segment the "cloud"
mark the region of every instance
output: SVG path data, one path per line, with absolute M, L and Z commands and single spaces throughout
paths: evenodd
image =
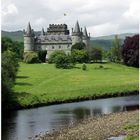
M 27 26 L 28 21 L 30 21 L 32 26 L 35 30 L 40 30 L 43 26 L 46 30 L 49 25 L 49 24 L 66 23 L 70 30 L 75 24 L 76 20 L 79 20 L 79 22 L 82 27 L 86 26 L 88 30 L 91 34 L 91 36 L 97 36 L 117 33 L 124 32 L 134 32 L 134 31 L 138 32 L 138 18 L 139 4 L 138 0 L 85 0 L 30 0 L 2 0 L 2 29 L 5 30 L 21 30 Z M 68 15 L 64 16 L 64 14 L 65 13 Z M 14 18 L 14 23 L 13 21 Z

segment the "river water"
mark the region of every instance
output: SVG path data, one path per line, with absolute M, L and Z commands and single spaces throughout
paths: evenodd
M 87 118 L 88 117 L 96 116 L 104 114 L 107 114 L 115 112 L 127 111 L 131 110 L 138 109 L 139 100 L 139 96 L 137 95 L 135 96 L 118 97 L 103 99 L 93 100 L 77 102 L 78 103 L 67 103 L 63 104 L 40 107 L 32 109 L 27 109 L 15 111 L 11 113 L 7 114 L 7 117 L 3 118 L 2 125 L 2 140 L 28 140 L 30 136 L 31 137 L 35 136 L 41 132 L 42 134 L 46 132 L 47 131 L 49 132 L 54 129 L 57 130 L 60 128 L 78 120 Z

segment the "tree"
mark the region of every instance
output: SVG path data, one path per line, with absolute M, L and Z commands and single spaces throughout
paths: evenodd
M 71 56 L 74 63 L 78 62 L 79 63 L 87 63 L 89 60 L 88 52 L 85 50 L 80 50 L 75 49 L 71 51 L 73 52 L 72 53 Z
M 117 35 L 116 35 L 112 43 L 112 46 L 110 51 L 111 53 L 111 61 L 114 62 L 120 62 L 121 58 L 121 44 L 120 40 Z
M 18 64 L 17 58 L 14 56 L 16 56 L 14 52 L 7 50 L 2 53 L 2 107 L 3 105 L 2 109 L 5 110 L 11 108 L 11 107 L 15 101 L 14 95 L 12 93 L 12 88 L 14 84 L 19 65 Z
M 126 40 L 125 38 L 124 43 L 122 47 L 122 51 L 121 53 L 123 61 L 124 64 L 136 67 L 139 67 L 139 35 L 135 35 L 132 37 L 126 37 Z
M 91 61 L 97 62 L 98 61 L 102 61 L 102 49 L 100 48 L 91 48 L 89 52 L 89 57 Z
M 77 43 L 73 45 L 72 46 L 71 50 L 78 49 L 76 50 L 81 50 L 85 49 L 86 46 L 85 43 Z
M 2 52 L 7 51 L 5 50 L 10 50 L 14 52 L 15 52 L 15 57 L 22 59 L 23 57 L 23 53 L 24 47 L 23 42 L 12 41 L 11 39 L 6 37 L 2 37 Z
M 38 57 L 41 62 L 45 62 L 46 58 L 47 51 L 45 50 L 42 50 L 38 51 Z

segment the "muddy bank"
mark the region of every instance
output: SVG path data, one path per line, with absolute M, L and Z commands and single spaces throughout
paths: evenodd
M 125 135 L 129 135 L 138 136 L 139 130 L 134 126 L 133 128 L 133 124 L 134 125 L 138 126 L 139 112 L 138 110 L 134 111 L 124 112 L 119 113 L 115 113 L 107 115 L 105 115 L 93 118 L 89 118 L 89 119 L 78 122 L 76 124 L 72 124 L 64 129 L 61 130 L 57 132 L 54 132 L 50 134 L 46 134 L 42 136 L 38 135 L 37 135 L 32 139 L 43 140 L 103 140 L 108 138 L 112 136 Z M 126 129 L 127 127 L 125 126 L 128 126 L 128 129 Z

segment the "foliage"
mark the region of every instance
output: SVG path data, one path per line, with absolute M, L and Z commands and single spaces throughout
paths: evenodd
M 92 61 L 97 62 L 98 61 L 102 61 L 102 49 L 98 48 L 91 48 L 89 52 L 89 57 L 91 62 Z
M 111 48 L 112 44 L 112 39 L 106 39 L 108 40 L 101 39 L 97 39 L 99 40 L 90 40 L 90 46 L 97 48 L 101 48 L 106 51 L 107 51 Z
M 12 41 L 11 39 L 6 37 L 2 37 L 2 52 L 7 51 L 5 50 L 10 50 L 14 52 L 15 52 L 15 57 L 22 59 L 23 55 L 23 51 L 24 47 L 23 42 Z
M 38 51 L 38 57 L 41 62 L 45 62 L 46 58 L 47 51 L 45 50 L 42 50 Z
M 81 50 L 85 49 L 85 46 L 87 46 L 83 43 L 77 43 L 73 45 L 72 44 L 71 50 L 77 49 L 75 50 Z
M 55 64 L 56 68 L 61 68 L 66 69 L 74 67 L 73 66 L 73 62 L 72 64 L 71 60 L 69 56 L 65 54 L 66 55 L 57 55 L 55 59 Z
M 82 65 L 82 70 L 85 70 L 83 71 L 87 70 L 87 67 L 85 63 Z
M 12 88 L 14 84 L 16 77 L 17 72 L 19 65 L 18 66 L 18 61 L 17 61 L 15 53 L 14 53 L 11 51 L 7 50 L 2 53 L 2 107 L 3 105 L 2 109 L 5 110 L 10 108 L 14 105 L 12 105 L 15 99 L 13 94 L 12 96 Z
M 62 50 L 57 50 L 55 51 L 50 54 L 48 62 L 51 63 L 55 63 L 56 58 L 58 55 L 65 56 L 65 52 Z
M 56 69 L 53 64 L 49 64 L 45 65 L 37 64 L 32 65 L 24 63 L 20 63 L 20 68 L 18 74 L 18 78 L 16 79 L 16 83 L 20 83 L 14 86 L 14 91 L 16 92 L 15 94 L 21 106 L 26 106 L 44 103 L 61 102 L 68 100 L 92 97 L 95 97 L 114 95 L 118 96 L 121 93 L 127 94 L 128 93 L 139 89 L 139 81 L 138 79 L 139 71 L 137 68 L 125 66 L 125 65 L 110 63 L 104 63 L 101 65 L 105 68 L 97 69 L 94 68 L 100 68 L 98 67 L 102 64 L 95 63 L 91 64 L 86 64 L 87 68 L 88 66 L 88 71 L 85 72 L 81 70 L 82 64 L 78 64 L 72 69 Z M 34 96 L 38 97 L 34 100 L 33 98 Z M 27 94 L 22 94 L 25 93 Z
M 26 63 L 39 63 L 40 62 L 38 56 L 37 52 L 25 52 L 24 55 L 24 60 L 22 60 Z
M 72 49 L 72 54 L 71 55 L 73 62 L 74 62 L 77 63 L 75 62 L 82 63 L 87 63 L 89 60 L 88 52 L 85 50 L 78 50 L 74 49 L 73 51 Z
M 123 63 L 130 66 L 139 67 L 139 35 L 135 35 L 132 37 L 127 37 L 124 42 L 122 50 L 122 54 L 121 52 L 122 55 Z
M 116 35 L 112 43 L 112 46 L 109 53 L 110 54 L 109 59 L 113 62 L 118 62 L 116 63 L 120 62 L 121 58 L 121 42 L 117 35 Z

